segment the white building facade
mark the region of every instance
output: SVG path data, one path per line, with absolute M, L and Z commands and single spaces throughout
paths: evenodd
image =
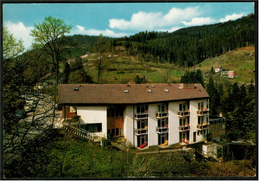
M 94 100 L 85 103 L 78 103 L 71 98 L 70 101 L 66 101 L 65 93 L 60 103 L 65 107 L 73 104 L 76 109 L 76 115 L 80 116 L 80 127 L 106 138 L 111 135 L 115 137 L 123 137 L 135 147 L 144 148 L 148 146 L 161 146 L 166 147 L 173 144 L 191 144 L 207 140 L 207 135 L 209 132 L 209 97 L 201 85 L 181 85 L 182 87 L 175 85 L 170 85 L 175 89 L 164 89 L 166 84 L 164 84 L 164 87 L 160 85 L 150 85 L 151 90 L 150 91 L 140 95 L 139 101 L 134 101 L 134 97 L 130 97 L 131 90 L 129 87 L 126 93 L 125 88 L 122 97 L 117 103 L 115 100 L 119 99 L 115 97 L 113 102 L 107 103 Z M 132 85 L 134 94 L 138 94 L 138 89 L 140 89 L 141 85 L 135 86 Z M 121 100 L 128 99 L 124 97 L 129 97 L 128 100 L 135 103 L 122 103 Z M 68 119 L 66 114 L 64 113 L 64 119 Z M 77 95 L 73 99 L 78 100 Z M 94 89 L 96 95 L 98 90 Z M 90 87 L 86 91 L 86 92 L 90 91 Z M 186 95 L 189 93 L 193 93 L 190 95 Z M 120 94 L 116 96 L 120 98 Z M 80 94 L 76 92 L 71 92 L 74 93 Z

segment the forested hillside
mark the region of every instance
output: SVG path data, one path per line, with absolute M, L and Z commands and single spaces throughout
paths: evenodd
M 132 36 L 119 39 L 116 40 L 123 43 L 127 50 L 132 47 L 136 47 L 139 53 L 142 53 L 143 55 L 150 54 L 158 58 L 159 62 L 177 63 L 181 66 L 189 67 L 199 63 L 208 58 L 217 56 L 228 51 L 255 43 L 255 16 L 252 14 L 235 21 L 229 21 L 224 23 L 184 28 L 171 33 L 165 32 L 141 32 Z

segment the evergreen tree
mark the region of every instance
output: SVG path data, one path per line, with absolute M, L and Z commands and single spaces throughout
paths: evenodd
M 217 107 L 218 107 L 220 102 L 220 98 L 217 90 L 214 85 L 214 81 L 213 80 L 212 75 L 210 75 L 209 82 L 206 89 L 208 94 L 209 94 L 210 98 L 210 104 L 209 102 L 210 110 L 211 115 L 216 115 L 217 113 L 217 109 L 218 111 Z
M 64 78 L 63 82 L 64 84 L 68 84 L 69 82 L 70 69 L 70 65 L 66 62 L 65 64 L 64 73 Z
M 140 84 L 141 83 L 141 79 L 140 79 L 139 75 L 136 75 L 135 80 L 135 84 Z
M 204 87 L 203 75 L 200 69 L 197 69 L 195 78 L 196 78 L 195 84 L 196 83 L 202 83 L 200 84 Z
M 248 88 L 248 94 L 251 95 L 255 95 L 255 86 L 253 84 L 253 80 L 251 80 L 251 83 Z
M 241 99 L 244 99 L 247 95 L 246 87 L 245 87 L 243 83 L 242 86 L 240 88 L 240 93 Z
M 239 87 L 237 83 L 234 83 L 233 87 L 232 88 L 232 94 L 231 99 L 232 97 L 233 102 L 232 102 L 234 106 L 233 106 L 234 108 L 238 107 L 241 103 L 242 101 L 240 93 L 240 91 Z
M 218 91 L 220 98 L 222 96 L 224 92 L 223 91 L 223 85 L 222 84 L 218 84 Z

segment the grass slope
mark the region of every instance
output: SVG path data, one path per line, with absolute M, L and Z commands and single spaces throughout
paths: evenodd
M 250 46 L 230 51 L 218 57 L 206 59 L 206 60 L 192 68 L 181 68 L 177 65 L 166 63 L 157 63 L 155 58 L 151 62 L 141 61 L 144 59 L 137 56 L 128 56 L 125 51 L 117 52 L 117 57 L 109 57 L 110 53 L 105 53 L 101 56 L 103 57 L 102 61 L 105 68 L 102 72 L 100 77 L 101 83 L 108 84 L 113 84 L 133 82 L 137 74 L 141 78 L 144 76 L 149 83 L 158 83 L 175 82 L 179 82 L 181 77 L 185 72 L 186 70 L 193 71 L 198 67 L 204 74 L 204 80 L 207 84 L 210 70 L 211 70 L 212 65 L 214 70 L 216 66 L 220 66 L 227 71 L 236 71 L 238 76 L 238 77 L 231 79 L 221 77 L 221 73 L 214 74 L 213 78 L 215 83 L 230 83 L 232 84 L 236 82 L 239 84 L 246 83 L 250 83 L 252 79 L 255 80 L 255 74 L 253 71 L 255 68 L 255 50 L 254 46 Z M 91 53 L 89 57 L 83 59 L 84 67 L 85 71 L 92 77 L 94 82 L 97 82 L 98 78 L 97 79 L 98 71 L 94 63 L 98 60 L 99 54 Z
M 196 66 L 204 72 L 205 79 L 206 83 L 208 79 L 207 77 L 207 73 L 210 72 L 212 65 L 214 70 L 216 66 L 221 66 L 223 69 L 231 71 L 236 71 L 238 76 L 238 77 L 232 79 L 224 78 L 221 77 L 221 73 L 216 73 L 213 77 L 214 81 L 217 83 L 222 83 L 228 80 L 229 82 L 234 83 L 236 82 L 240 84 L 245 83 L 250 83 L 251 79 L 255 80 L 255 74 L 253 71 L 255 68 L 255 48 L 252 46 L 248 47 L 246 47 L 234 50 L 226 53 L 218 57 L 208 59 Z

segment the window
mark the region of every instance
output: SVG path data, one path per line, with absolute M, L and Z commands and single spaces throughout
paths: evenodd
M 206 102 L 206 108 L 209 108 L 209 99 L 207 99 Z
M 146 127 L 144 126 L 148 126 L 148 120 L 141 120 L 137 121 L 137 129 L 142 129 Z
M 199 117 L 198 118 L 198 125 L 202 125 L 203 123 L 203 116 Z
M 112 134 L 115 135 L 115 129 L 112 129 Z
M 159 104 L 157 107 L 158 112 L 166 112 L 168 109 L 168 105 L 166 104 Z
M 69 106 L 69 112 L 76 112 L 77 111 L 77 107 L 75 106 Z
M 182 119 L 179 119 L 179 126 L 182 126 Z
M 158 122 L 158 127 L 166 127 L 167 124 L 168 126 L 168 118 L 163 118 L 165 119 L 159 119 Z
M 186 110 L 187 104 L 188 103 L 183 103 L 179 104 L 179 111 L 186 111 L 187 109 Z
M 148 111 L 148 105 L 137 105 L 136 108 L 137 113 L 144 113 Z
M 114 117 L 121 117 L 123 116 L 124 108 L 123 106 L 119 105 L 120 106 L 110 105 L 112 106 L 108 106 L 107 109 L 107 118 Z
M 198 110 L 201 110 L 201 112 L 204 108 L 204 104 L 205 103 L 202 102 L 198 103 Z
M 86 127 L 87 131 L 92 132 L 102 132 L 102 123 L 95 123 L 93 124 L 86 124 Z
M 182 111 L 182 104 L 179 104 L 179 111 Z
M 119 135 L 119 128 L 116 128 L 116 136 Z

